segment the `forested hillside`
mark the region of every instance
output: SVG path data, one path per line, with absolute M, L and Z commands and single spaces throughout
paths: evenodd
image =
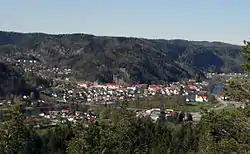
M 204 42 L 181 40 L 154 40 L 138 38 L 114 37 L 104 37 L 82 34 L 48 35 L 50 34 L 31 33 L 0 32 L 0 50 L 1 55 L 6 55 L 10 56 L 19 53 L 29 53 L 40 59 L 46 64 L 50 65 L 71 67 L 74 71 L 77 78 L 87 80 L 98 80 L 102 82 L 113 82 L 114 78 L 129 82 L 127 81 L 146 83 L 158 83 L 168 81 L 175 81 L 184 78 L 194 77 L 204 71 L 229 72 L 237 72 L 241 71 L 240 64 L 242 60 L 240 53 L 241 47 L 224 43 L 216 42 Z
M 49 85 L 49 81 L 45 80 L 31 72 L 26 72 L 20 67 L 12 66 L 3 62 L 0 61 L 0 97 L 4 97 L 12 95 L 28 94 L 36 89 L 38 85 L 48 86 Z
M 22 78 L 21 74 L 19 74 L 17 70 L 16 70 L 12 67 L 2 62 L 0 62 L 0 96 L 4 96 L 9 93 L 15 94 L 19 94 L 24 92 L 27 87 L 26 83 L 24 79 L 25 78 Z

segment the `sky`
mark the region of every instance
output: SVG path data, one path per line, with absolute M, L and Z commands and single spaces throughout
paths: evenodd
M 244 40 L 250 39 L 250 0 L 0 0 L 0 30 L 5 31 L 30 32 L 41 32 L 57 34 L 58 33 L 84 33 L 102 36 L 119 36 L 138 37 L 160 39 L 181 39 L 196 40 L 219 41 L 236 44 L 242 44 Z

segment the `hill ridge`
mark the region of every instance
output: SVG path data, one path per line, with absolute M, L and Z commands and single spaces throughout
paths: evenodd
M 139 39 L 152 40 L 167 41 L 171 41 L 171 40 L 175 41 L 182 40 L 180 41 L 196 42 L 200 42 L 213 43 L 217 43 L 230 45 L 237 46 L 242 46 L 238 44 L 229 43 L 229 42 L 218 41 L 198 40 L 181 39 L 179 38 L 172 39 L 156 38 L 139 37 L 133 36 L 122 36 L 116 35 L 118 36 L 106 35 L 98 35 L 87 33 L 76 32 L 70 33 L 55 33 L 39 32 L 27 32 L 11 31 L 6 31 L 0 30 L 0 33 L 6 33 L 23 34 L 34 34 L 51 35 L 56 35 L 54 36 L 63 35 L 84 35 L 96 37 L 100 37 L 115 38 L 130 38 Z
M 185 78 L 193 78 L 204 71 L 219 72 L 241 72 L 240 65 L 242 61 L 241 52 L 241 46 L 218 42 L 198 41 L 192 41 L 177 39 L 173 40 L 155 39 L 149 39 L 129 37 L 120 37 L 98 36 L 86 34 L 61 34 L 57 35 L 51 34 L 27 33 L 15 33 L 0 31 L 0 48 L 1 54 L 5 53 L 31 53 L 42 58 L 45 63 L 51 66 L 66 66 L 72 68 L 75 72 L 74 76 L 80 79 L 93 81 L 98 80 L 102 82 L 114 82 L 114 76 L 127 82 L 156 83 L 175 81 Z M 12 45 L 6 49 L 5 45 Z

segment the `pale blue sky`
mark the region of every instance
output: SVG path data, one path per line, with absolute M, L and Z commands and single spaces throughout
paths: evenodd
M 222 41 L 237 44 L 242 44 L 243 40 L 250 38 L 250 0 L 125 0 L 38 0 L 0 0 L 0 30 L 16 31 L 23 32 L 69 33 L 86 33 L 98 35 L 119 36 L 128 36 L 152 38 L 171 39 L 208 40 L 206 41 Z

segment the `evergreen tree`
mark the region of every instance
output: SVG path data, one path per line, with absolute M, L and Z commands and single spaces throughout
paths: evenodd
M 214 112 L 210 112 L 205 114 L 202 118 L 201 121 L 198 126 L 199 138 L 199 149 L 200 153 L 234 153 L 232 152 L 241 153 L 245 153 L 249 152 L 250 148 L 250 131 L 249 127 L 248 118 L 244 111 L 240 110 L 236 110 L 234 111 L 222 111 L 218 113 Z
M 230 97 L 232 99 L 238 101 L 242 101 L 248 103 L 249 103 L 250 99 L 250 80 L 248 79 L 239 79 L 231 81 L 230 81 L 229 85 L 225 90 L 225 95 Z M 249 75 L 250 71 L 250 42 L 246 41 L 245 42 L 245 46 L 244 46 L 242 51 L 242 55 L 244 59 L 245 60 L 243 65 L 242 66 L 242 67 L 245 72 L 245 73 Z
M 245 46 L 244 46 L 242 51 L 242 55 L 245 60 L 245 62 L 242 66 L 245 71 L 245 72 L 250 73 L 250 42 L 248 41 L 244 41 Z
M 1 153 L 6 154 L 15 154 L 13 153 L 24 154 L 28 152 L 25 150 L 32 150 L 30 146 L 30 144 L 34 143 L 34 134 L 32 134 L 32 129 L 28 129 L 26 125 L 24 124 L 25 120 L 25 118 L 22 113 L 21 110 L 21 106 L 19 104 L 12 106 L 4 115 L 4 120 L 0 124 L 0 149 Z

